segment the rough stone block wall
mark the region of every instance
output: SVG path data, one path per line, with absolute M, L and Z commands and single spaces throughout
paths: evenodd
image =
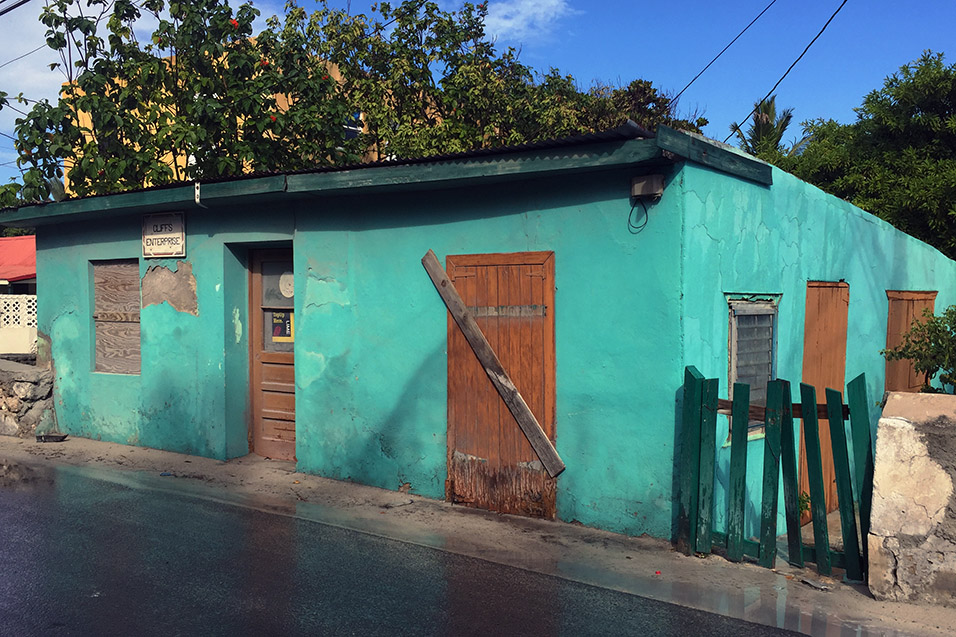
M 37 427 L 43 420 L 52 418 L 52 394 L 53 378 L 50 370 L 4 360 L 0 360 L 0 435 L 27 437 L 34 436 Z
M 889 393 L 889 397 L 878 425 L 874 474 L 873 504 L 868 542 L 869 556 L 869 589 L 877 599 L 920 601 L 956 607 L 956 483 L 956 395 Z

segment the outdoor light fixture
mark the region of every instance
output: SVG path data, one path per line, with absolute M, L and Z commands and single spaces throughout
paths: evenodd
M 649 175 L 643 175 L 632 178 L 630 194 L 632 198 L 645 199 L 660 199 L 663 193 L 663 175 L 659 174 L 653 174 Z

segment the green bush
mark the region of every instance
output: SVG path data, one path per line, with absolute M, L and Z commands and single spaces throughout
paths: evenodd
M 924 310 L 922 319 L 916 319 L 908 332 L 904 334 L 902 343 L 895 348 L 882 350 L 882 354 L 889 360 L 910 360 L 917 372 L 924 375 L 923 392 L 944 393 L 956 389 L 956 305 L 948 307 L 941 315 L 935 316 L 930 309 Z M 932 387 L 930 383 L 937 374 L 943 389 Z

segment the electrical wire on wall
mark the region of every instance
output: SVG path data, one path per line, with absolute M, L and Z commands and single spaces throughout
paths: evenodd
M 628 229 L 631 234 L 638 234 L 646 228 L 649 218 L 649 214 L 645 202 L 640 198 L 634 198 L 635 202 L 633 204 L 628 216 L 627 225 L 628 223 Z M 636 221 L 641 217 L 635 217 L 635 211 L 639 203 L 643 211 L 643 218 L 640 222 Z

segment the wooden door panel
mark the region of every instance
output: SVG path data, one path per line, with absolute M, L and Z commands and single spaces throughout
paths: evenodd
M 903 335 L 908 332 L 914 320 L 921 318 L 925 309 L 934 310 L 936 291 L 887 291 L 888 303 L 887 336 L 886 345 L 888 350 L 901 344 Z M 885 374 L 885 391 L 919 392 L 923 384 L 923 376 L 916 372 L 911 361 L 905 360 L 886 361 Z
M 825 388 L 835 389 L 843 393 L 844 389 L 849 291 L 848 285 L 843 282 L 831 282 L 809 281 L 807 286 L 803 362 L 803 382 L 815 386 L 818 403 L 825 403 Z M 838 507 L 836 479 L 828 420 L 820 419 L 819 428 L 825 494 L 828 513 Z M 809 493 L 809 478 L 807 474 L 806 445 L 803 428 L 801 427 L 800 452 L 799 489 L 801 493 Z M 802 522 L 810 521 L 809 514 L 805 514 Z
M 250 307 L 251 325 L 250 342 L 252 413 L 250 433 L 250 448 L 256 454 L 278 459 L 295 460 L 295 394 L 293 340 L 294 336 L 294 304 L 291 290 L 292 254 L 290 250 L 253 251 L 250 261 Z M 282 318 L 290 319 L 287 326 Z
M 446 494 L 451 501 L 503 512 L 550 518 L 555 516 L 555 481 L 548 477 L 510 411 L 500 398 L 454 321 L 448 317 L 448 377 L 449 399 L 448 463 L 449 473 Z M 553 255 L 549 253 L 450 256 L 447 261 L 449 275 L 465 303 L 473 311 L 477 323 L 547 435 L 554 441 L 553 296 Z

